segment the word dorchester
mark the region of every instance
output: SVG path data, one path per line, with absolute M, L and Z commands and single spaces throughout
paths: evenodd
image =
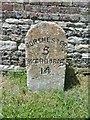
M 37 44 L 42 43 L 55 43 L 61 45 L 63 47 L 67 46 L 67 43 L 58 39 L 57 39 L 53 37 L 54 38 L 48 37 L 41 37 L 43 38 L 33 39 L 35 40 L 26 41 L 25 46 L 26 44 L 27 49 L 28 48 Z

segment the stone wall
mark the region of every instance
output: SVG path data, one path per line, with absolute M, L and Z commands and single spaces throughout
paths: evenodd
M 90 43 L 89 37 L 90 39 L 89 28 L 90 11 L 89 9 L 90 5 L 89 2 L 41 2 L 31 2 L 27 0 L 22 2 L 16 2 L 10 1 L 6 2 L 5 0 L 4 1 L 0 3 L 0 71 L 5 70 L 3 71 L 12 70 L 16 70 L 20 68 L 24 69 L 25 67 L 25 37 L 27 32 L 32 24 L 35 24 L 41 21 L 53 21 L 60 25 L 64 30 L 65 30 L 68 41 L 67 53 L 68 53 L 67 59 L 67 63 L 72 66 L 77 67 L 86 67 L 90 66 L 90 52 L 89 41 Z

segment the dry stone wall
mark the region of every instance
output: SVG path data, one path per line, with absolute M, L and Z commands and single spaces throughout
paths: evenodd
M 27 0 L 27 1 L 20 2 L 8 1 L 4 1 L 0 3 L 0 71 L 4 70 L 5 71 L 10 70 L 25 69 L 25 37 L 28 30 L 30 29 L 31 25 L 38 23 L 42 21 L 49 21 L 57 23 L 60 26 L 65 30 L 68 41 L 67 54 L 68 52 L 67 60 L 67 64 L 68 64 L 75 67 L 89 67 L 90 65 L 90 49 L 89 45 L 90 41 L 89 27 L 90 17 L 90 12 L 89 7 L 90 9 L 90 3 L 85 1 L 85 2 L 37 2 L 31 2 Z

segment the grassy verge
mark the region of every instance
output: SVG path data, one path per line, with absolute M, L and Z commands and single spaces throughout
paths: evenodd
M 76 84 L 72 87 L 69 88 L 64 91 L 55 90 L 51 90 L 47 92 L 32 93 L 31 91 L 28 91 L 26 83 L 26 73 L 24 72 L 16 73 L 10 72 L 5 75 L 4 78 L 2 86 L 3 86 L 2 95 L 2 104 L 3 108 L 2 110 L 3 118 L 88 118 L 88 88 L 87 86 L 88 82 L 88 78 L 87 76 L 77 75 L 77 79 L 78 79 L 80 84 Z M 67 77 L 67 78 L 69 82 L 74 78 Z M 69 83 L 68 84 L 69 86 Z

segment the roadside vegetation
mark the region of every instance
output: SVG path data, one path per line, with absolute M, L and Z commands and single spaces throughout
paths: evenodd
M 71 71 L 70 69 L 69 73 L 67 72 L 66 78 L 67 82 L 65 82 L 65 87 L 64 91 L 56 90 L 52 90 L 45 92 L 32 93 L 31 91 L 28 91 L 26 83 L 27 83 L 26 76 L 26 72 L 15 72 L 17 73 L 12 72 L 8 72 L 8 73 L 4 75 L 4 78 L 2 82 L 2 88 L 3 86 L 2 93 L 2 101 L 1 99 L 2 107 L 2 112 L 3 118 L 87 118 L 89 117 L 88 110 L 88 76 L 84 76 L 80 74 L 78 74 L 75 76 L 73 76 Z

